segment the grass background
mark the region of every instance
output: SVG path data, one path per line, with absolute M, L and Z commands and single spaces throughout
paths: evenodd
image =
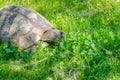
M 50 46 L 46 48 L 41 48 L 42 41 L 37 44 L 38 48 L 36 52 L 29 55 L 28 54 L 27 52 L 17 50 L 17 48 L 15 47 L 7 48 L 7 42 L 1 43 L 0 44 L 0 80 L 120 80 L 120 23 L 120 4 L 119 0 L 65 0 L 0 0 L 0 8 L 10 5 L 14 5 L 27 6 L 35 10 L 44 16 L 58 29 L 59 29 L 63 30 L 66 34 L 66 36 L 60 44 L 53 44 Z

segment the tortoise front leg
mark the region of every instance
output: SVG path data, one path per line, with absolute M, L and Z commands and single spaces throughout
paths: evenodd
M 31 52 L 35 52 L 36 50 L 36 46 L 33 42 L 32 40 L 25 38 L 27 37 L 22 37 L 20 38 L 19 39 L 19 45 L 21 49 L 22 47 L 22 49 L 31 53 Z M 31 45 L 32 44 L 34 45 Z
M 35 52 L 37 48 L 36 45 L 34 45 L 29 48 L 30 50 L 30 52 Z
M 36 45 L 32 45 L 34 46 L 31 46 L 25 49 L 23 49 L 29 53 L 29 54 L 36 51 Z

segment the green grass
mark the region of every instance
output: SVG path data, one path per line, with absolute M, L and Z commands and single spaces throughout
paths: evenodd
M 17 48 L 15 47 L 7 48 L 7 43 L 0 43 L 0 80 L 55 80 L 119 80 L 120 78 L 120 2 L 116 2 L 113 0 L 0 0 L 0 6 L 1 8 L 5 6 L 12 5 L 22 5 L 27 6 L 37 11 L 44 16 L 58 29 L 59 29 L 63 30 L 66 34 L 66 36 L 60 44 L 54 44 L 46 48 L 42 48 L 41 45 L 42 41 L 38 43 L 38 47 L 36 52 L 29 55 L 25 52 L 17 50 Z

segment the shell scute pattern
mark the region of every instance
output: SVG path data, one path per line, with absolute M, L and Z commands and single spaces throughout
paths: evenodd
M 6 7 L 0 10 L 0 39 L 3 39 L 12 43 L 13 42 L 17 44 L 20 48 L 25 49 L 30 47 L 35 44 L 39 41 L 41 40 L 48 41 L 52 41 L 59 39 L 64 36 L 64 33 L 62 31 L 55 29 L 51 23 L 45 18 L 42 15 L 35 11 L 23 6 L 10 6 Z

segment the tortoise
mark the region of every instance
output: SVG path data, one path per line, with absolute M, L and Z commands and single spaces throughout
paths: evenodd
M 36 51 L 36 43 L 40 41 L 43 41 L 43 47 L 49 46 L 47 45 L 51 42 L 59 42 L 65 35 L 66 34 L 62 31 L 55 28 L 47 19 L 37 12 L 25 6 L 9 6 L 2 8 L 0 11 L 0 40 L 5 41 L 7 41 L 8 42 L 10 46 L 14 44 L 19 46 L 18 47 L 18 48 L 24 50 Z

